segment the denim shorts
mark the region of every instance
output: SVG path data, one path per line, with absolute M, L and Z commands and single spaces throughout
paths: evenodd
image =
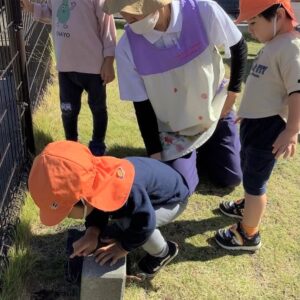
M 241 152 L 241 164 L 243 175 L 243 185 L 246 193 L 256 196 L 262 195 L 266 193 L 266 186 L 276 162 L 275 156 L 272 152 L 274 143 L 278 136 L 285 128 L 286 124 L 282 118 L 278 115 L 269 117 L 257 119 L 243 119 L 240 128 Z

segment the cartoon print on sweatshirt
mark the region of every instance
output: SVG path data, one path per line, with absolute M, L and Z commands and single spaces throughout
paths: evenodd
M 69 5 L 69 0 L 63 0 L 57 11 L 58 26 L 59 24 L 63 24 L 63 28 L 68 28 L 67 22 L 69 21 L 71 14 L 71 10 L 76 6 L 76 2 L 71 2 Z

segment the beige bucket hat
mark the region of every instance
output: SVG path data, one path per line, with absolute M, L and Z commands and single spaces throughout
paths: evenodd
M 116 14 L 114 13 L 124 12 L 136 15 L 148 15 L 154 12 L 164 6 L 169 4 L 173 1 L 171 0 L 106 0 L 103 9 L 105 13 L 110 14 Z

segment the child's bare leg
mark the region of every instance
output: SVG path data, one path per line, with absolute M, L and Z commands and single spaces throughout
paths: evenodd
M 245 231 L 249 236 L 253 235 L 258 232 L 258 229 L 262 218 L 264 214 L 267 202 L 267 198 L 266 194 L 256 196 L 245 193 L 245 206 L 243 214 L 242 225 L 242 226 Z

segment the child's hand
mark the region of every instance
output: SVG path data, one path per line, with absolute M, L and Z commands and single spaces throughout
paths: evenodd
M 100 232 L 98 228 L 94 227 L 89 227 L 86 232 L 85 235 L 75 242 L 73 244 L 73 248 L 74 250 L 70 258 L 73 258 L 77 256 L 87 256 L 91 253 L 97 248 L 98 242 L 98 237 Z
M 100 74 L 103 81 L 103 85 L 105 85 L 111 82 L 115 79 L 115 74 L 113 65 L 114 57 L 105 57 L 101 69 Z
M 123 257 L 124 257 L 129 253 L 125 250 L 124 250 L 118 242 L 114 242 L 106 246 L 100 248 L 95 251 L 94 255 L 97 259 L 95 261 L 101 265 L 104 265 L 106 262 L 111 261 L 110 264 L 111 266 L 115 264 L 117 261 Z
M 33 2 L 32 4 L 30 0 L 21 0 L 21 8 L 28 12 L 29 12 L 33 13 L 34 9 L 34 7 Z
M 273 145 L 273 149 L 272 153 L 275 154 L 275 158 L 278 159 L 282 154 L 284 159 L 289 157 L 293 157 L 296 151 L 298 133 L 296 133 L 292 132 L 287 129 L 286 129 L 280 133 Z

